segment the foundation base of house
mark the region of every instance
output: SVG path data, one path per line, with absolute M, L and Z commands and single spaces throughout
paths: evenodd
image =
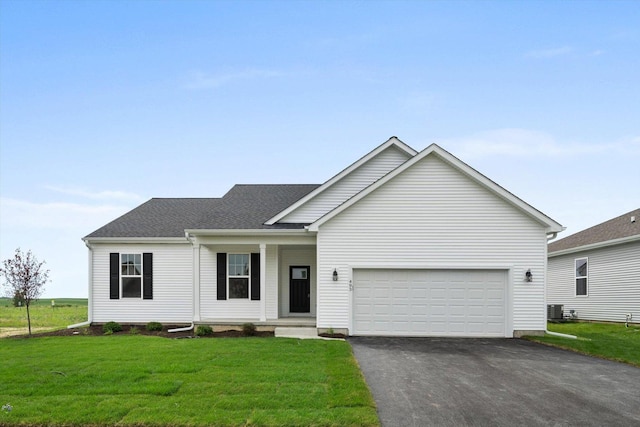
M 514 330 L 513 333 L 513 337 L 516 338 L 520 338 L 524 336 L 544 336 L 546 331 L 542 330 Z

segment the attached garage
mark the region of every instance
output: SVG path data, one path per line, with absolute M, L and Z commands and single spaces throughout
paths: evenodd
M 507 328 L 508 314 L 508 294 L 507 290 L 508 274 L 507 270 L 474 270 L 358 269 L 353 271 L 353 335 L 433 336 L 488 337 L 499 337 L 512 336 Z

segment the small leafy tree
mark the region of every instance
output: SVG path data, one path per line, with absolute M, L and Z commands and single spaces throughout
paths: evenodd
M 30 306 L 32 301 L 36 301 L 42 293 L 45 285 L 48 281 L 49 270 L 44 269 L 45 262 L 39 262 L 30 250 L 25 254 L 18 248 L 15 252 L 14 257 L 3 261 L 2 267 L 0 267 L 0 276 L 4 277 L 4 285 L 6 288 L 6 295 L 10 297 L 14 297 L 18 296 L 24 303 L 27 313 L 29 336 L 31 336 Z

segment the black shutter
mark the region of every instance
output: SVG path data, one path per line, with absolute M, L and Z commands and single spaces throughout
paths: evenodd
M 251 300 L 260 300 L 260 253 L 251 253 L 251 270 L 250 274 L 251 280 Z
M 110 253 L 110 299 L 119 299 L 120 277 L 120 264 L 119 260 L 120 256 L 119 253 Z
M 227 253 L 217 253 L 217 300 L 227 300 L 226 294 L 227 284 L 226 285 L 227 267 Z
M 153 299 L 153 253 L 143 253 L 143 299 Z

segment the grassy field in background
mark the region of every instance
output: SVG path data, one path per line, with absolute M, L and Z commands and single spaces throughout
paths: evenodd
M 51 304 L 51 299 L 42 299 L 32 303 L 30 309 L 32 328 L 45 329 L 59 329 L 75 323 L 86 321 L 88 313 L 87 299 L 71 298 L 60 298 L 55 300 L 55 308 Z M 14 307 L 10 298 L 0 298 L 0 336 L 5 330 L 20 328 L 27 329 L 27 316 L 25 307 Z
M 571 339 L 548 335 L 541 337 L 527 337 L 527 339 L 552 345 L 563 348 L 598 357 L 626 363 L 640 367 L 640 325 L 632 324 L 627 328 L 624 324 L 577 322 L 569 322 L 567 323 L 548 323 L 548 329 L 553 332 L 575 335 L 579 339 Z
M 170 339 L 158 337 L 121 335 L 90 337 L 80 335 L 71 337 L 9 338 L 0 340 L 0 375 L 3 385 L 0 391 L 0 403 L 12 405 L 12 411 L 0 412 L 0 424 L 30 425 L 217 426 L 260 425 L 379 426 L 374 402 L 347 342 L 337 341 L 266 338 Z

